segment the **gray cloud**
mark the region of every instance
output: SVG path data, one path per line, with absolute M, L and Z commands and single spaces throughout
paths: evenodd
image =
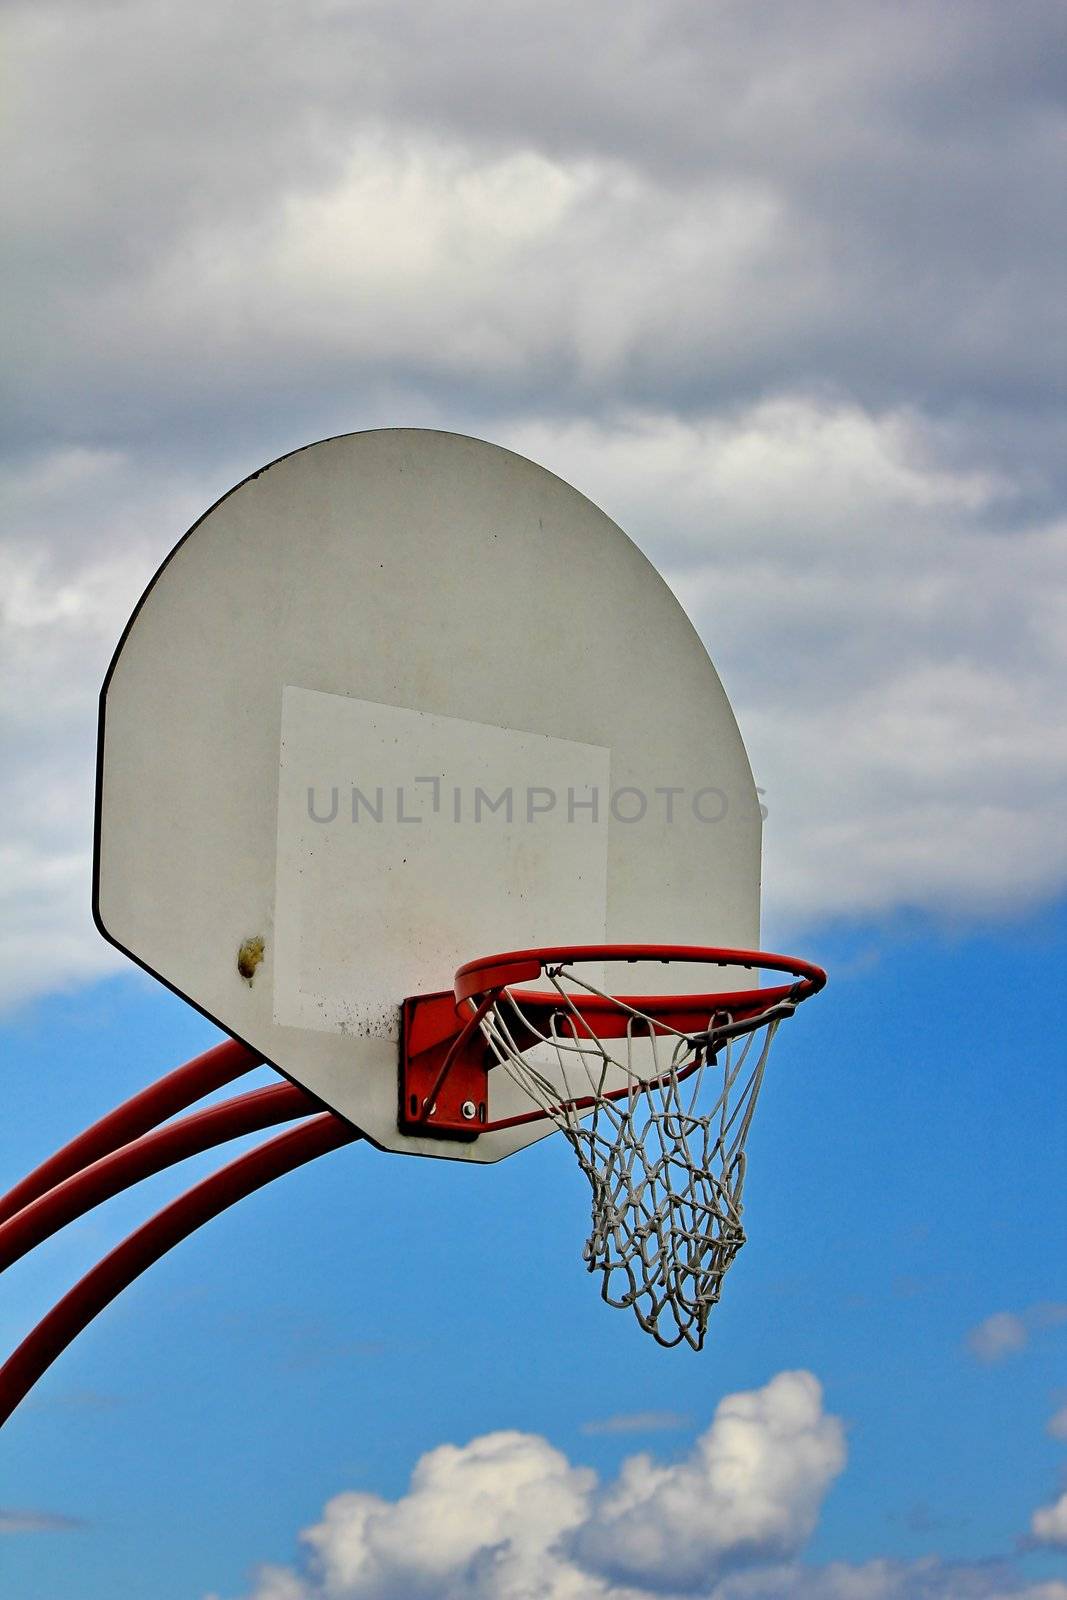
M 174 0 L 87 8 L 70 0 L 35 0 L 4 12 L 12 116 L 21 130 L 0 177 L 7 222 L 6 528 L 3 570 L 4 996 L 19 998 L 112 969 L 86 910 L 95 689 L 128 609 L 168 548 L 216 496 L 282 451 L 347 428 L 404 422 L 467 430 L 526 451 L 600 500 L 668 573 L 707 640 L 737 708 L 769 809 L 766 885 L 777 924 L 911 907 L 954 915 L 1006 911 L 1061 892 L 1067 878 L 1061 808 L 1067 770 L 1060 709 L 1067 644 L 1067 525 L 1062 430 L 1064 212 L 1059 199 L 1064 10 L 1052 0 L 930 5 L 663 3 L 475 7 L 467 0 L 422 9 L 320 0 L 295 12 L 227 0 L 193 20 Z
M 1004 530 L 1004 511 L 1018 494 L 1013 480 L 993 470 L 948 466 L 915 416 L 786 397 L 699 420 L 642 416 L 615 425 L 530 423 L 512 431 L 511 441 L 579 483 L 616 515 L 667 573 L 708 645 L 734 704 L 769 812 L 765 836 L 765 900 L 779 927 L 834 913 L 868 913 L 903 905 L 944 913 L 999 911 L 1054 895 L 1067 879 L 1062 797 L 1067 790 L 1067 747 L 1060 708 L 1067 651 L 1067 521 Z
M 429 10 L 323 3 L 270 19 L 234 0 L 191 26 L 181 6 L 158 1 L 92 12 L 68 2 L 13 8 L 8 25 L 21 138 L 6 177 L 22 247 L 13 264 L 19 351 L 7 370 L 20 387 L 27 428 L 133 433 L 158 416 L 201 443 L 236 405 L 271 415 L 273 394 L 312 389 L 366 405 L 368 390 L 422 395 L 440 385 L 450 404 L 604 411 L 623 403 L 699 409 L 780 389 L 827 382 L 874 408 L 916 400 L 939 413 L 969 405 L 1043 415 L 1060 390 L 1063 364 L 1050 360 L 1064 221 L 1058 191 L 1063 11 L 1053 3 L 954 7 L 797 4 L 754 13 L 740 4 L 615 7 L 505 4 L 488 15 L 463 0 Z M 434 202 L 453 211 L 442 236 Z M 532 212 L 516 238 L 514 211 Z
M 908 1562 L 879 1558 L 859 1563 L 833 1562 L 818 1568 L 791 1567 L 732 1577 L 710 1592 L 709 1600 L 778 1600 L 787 1593 L 793 1600 L 1067 1600 L 1067 1584 L 1057 1579 L 1030 1581 L 1007 1563 L 995 1560 L 970 1563 L 943 1560 L 933 1555 Z
M 983 1364 L 995 1364 L 1026 1349 L 1035 1335 L 1067 1324 L 1067 1302 L 1039 1302 L 1018 1312 L 1002 1310 L 989 1315 L 968 1332 L 966 1342 L 971 1354 Z
M 62 1532 L 82 1529 L 86 1525 L 79 1519 L 43 1510 L 7 1508 L 0 1507 L 0 1535 L 39 1532 Z
M 589 1420 L 581 1425 L 581 1432 L 588 1436 L 606 1436 L 623 1434 L 681 1430 L 690 1425 L 692 1419 L 685 1414 L 671 1411 L 643 1411 L 645 1412 L 620 1413 L 600 1419 Z

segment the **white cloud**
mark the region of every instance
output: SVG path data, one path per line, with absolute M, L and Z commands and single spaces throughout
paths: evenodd
M 761 1390 L 731 1396 L 721 1401 L 712 1424 L 685 1463 L 662 1467 L 645 1453 L 628 1459 L 576 1543 L 584 1560 L 614 1577 L 666 1589 L 692 1589 L 737 1562 L 793 1555 L 810 1534 L 826 1491 L 845 1463 L 845 1447 L 841 1423 L 823 1413 L 821 1388 L 810 1372 L 781 1373 Z
M 329 1501 L 320 1522 L 301 1535 L 309 1554 L 306 1573 L 271 1566 L 260 1571 L 254 1600 L 392 1600 L 401 1596 L 433 1596 L 435 1600 L 639 1600 L 651 1591 L 710 1590 L 716 1575 L 743 1563 L 794 1554 L 806 1539 L 829 1485 L 845 1463 L 842 1424 L 823 1410 L 820 1386 L 810 1373 L 781 1373 L 762 1389 L 730 1396 L 720 1403 L 711 1426 L 682 1461 L 660 1466 L 644 1455 L 627 1459 L 616 1481 L 600 1489 L 593 1471 L 575 1466 L 543 1439 L 513 1431 L 484 1436 L 463 1447 L 443 1445 L 420 1460 L 406 1495 L 395 1501 L 352 1491 Z
M 1035 1539 L 1043 1543 L 1067 1548 L 1067 1491 L 1053 1503 L 1037 1509 L 1032 1516 L 1031 1531 Z
M 1067 1600 L 1067 1582 L 1028 1579 L 1016 1560 L 957 1562 L 932 1554 L 910 1561 L 884 1558 L 810 1566 L 797 1559 L 845 1457 L 842 1424 L 823 1410 L 820 1387 L 810 1372 L 781 1373 L 761 1389 L 728 1396 L 720 1404 L 711 1425 L 680 1462 L 661 1465 L 645 1454 L 625 1460 L 616 1479 L 605 1485 L 539 1437 L 514 1431 L 485 1435 L 462 1447 L 443 1445 L 420 1459 L 406 1494 L 395 1500 L 353 1490 L 329 1500 L 320 1521 L 300 1535 L 307 1557 L 299 1566 L 271 1564 L 259 1568 L 248 1600 L 542 1600 L 796 1600 Z M 1067 1543 L 1067 1497 L 1033 1514 L 1033 1540 L 1050 1544 Z
M 257 1570 L 254 1600 L 309 1600 L 311 1593 L 309 1585 L 295 1572 L 287 1568 L 264 1563 Z M 204 1595 L 203 1600 L 222 1600 L 216 1592 Z
M 501 1432 L 477 1438 L 463 1448 L 443 1444 L 423 1457 L 416 1467 L 408 1494 L 395 1502 L 356 1492 L 338 1495 L 325 1506 L 322 1521 L 301 1536 L 310 1550 L 317 1588 L 324 1596 L 369 1597 L 455 1594 L 497 1596 L 519 1600 L 535 1581 L 560 1600 L 574 1590 L 567 1563 L 554 1553 L 559 1541 L 587 1518 L 595 1475 L 574 1466 L 542 1439 L 516 1432 Z

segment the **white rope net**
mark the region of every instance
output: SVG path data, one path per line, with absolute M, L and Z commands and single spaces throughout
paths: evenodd
M 721 1010 L 709 1015 L 704 1033 L 684 1033 L 603 992 L 564 965 L 543 970 L 559 998 L 552 1008 L 524 1004 L 521 996 L 504 987 L 479 1025 L 495 1058 L 566 1136 L 592 1189 L 592 1227 L 582 1255 L 590 1272 L 602 1274 L 602 1296 L 609 1305 L 632 1308 L 641 1326 L 661 1344 L 703 1346 L 710 1311 L 720 1298 L 722 1279 L 745 1241 L 742 1213 L 746 1142 L 777 1024 L 796 1008 L 789 999 L 756 1017 L 738 1022 Z M 626 1019 L 624 1036 L 602 1040 L 591 1035 L 571 992 L 608 999 Z

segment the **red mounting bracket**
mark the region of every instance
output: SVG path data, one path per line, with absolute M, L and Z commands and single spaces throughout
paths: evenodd
M 480 1029 L 481 1011 L 462 1015 L 453 990 L 407 998 L 402 1003 L 399 1087 L 399 1125 L 402 1132 L 473 1141 L 484 1127 L 488 1116 L 488 1093 L 489 1051 Z
M 491 1122 L 488 1116 L 488 1072 L 502 1057 L 488 1045 L 481 1025 L 505 993 L 514 1011 L 508 1022 L 509 1043 L 520 1052 L 545 1039 L 550 1014 L 566 1014 L 576 1037 L 595 1040 L 627 1037 L 635 1028 L 690 1039 L 692 1061 L 681 1077 L 694 1070 L 699 1060 L 721 1042 L 793 1013 L 799 1003 L 825 986 L 823 970 L 797 958 L 754 951 L 710 947 L 651 945 L 601 945 L 540 948 L 481 958 L 457 969 L 455 990 L 409 997 L 402 1002 L 398 1118 L 400 1130 L 409 1134 L 471 1141 L 483 1133 L 550 1116 L 543 1106 Z M 762 968 L 788 975 L 789 983 L 728 992 L 612 996 L 593 989 L 573 997 L 558 987 L 533 991 L 517 987 L 544 975 L 553 978 L 566 964 L 602 960 L 669 964 L 674 961 L 724 967 Z M 577 1111 L 631 1092 L 624 1086 L 601 1095 L 595 1093 L 566 1103 Z

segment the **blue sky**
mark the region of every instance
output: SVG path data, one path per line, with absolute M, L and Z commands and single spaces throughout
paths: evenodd
M 6 162 L 4 529 L 0 552 L 0 1044 L 7 1096 L 0 1161 L 11 1179 L 116 1102 L 216 1039 L 209 1024 L 120 960 L 93 930 L 88 906 L 96 693 L 125 617 L 168 548 L 221 492 L 282 452 L 337 432 L 398 423 L 464 430 L 526 453 L 601 503 L 664 572 L 700 630 L 731 696 L 767 806 L 764 942 L 824 963 L 831 985 L 780 1034 L 750 1144 L 745 1246 L 702 1352 L 660 1350 L 602 1302 L 580 1263 L 588 1201 L 568 1149 L 552 1140 L 488 1171 L 402 1160 L 357 1144 L 290 1176 L 218 1219 L 153 1268 L 64 1355 L 5 1429 L 0 1457 L 0 1569 L 6 1598 L 221 1600 L 768 1600 L 1067 1600 L 1067 1111 L 1056 1007 L 1067 944 L 1067 603 L 1062 421 L 1062 8 L 1049 2 L 702 4 L 383 6 L 316 0 L 297 14 L 228 0 L 198 15 L 167 0 L 96 8 L 41 0 L 4 8 L 14 146 Z M 113 1243 L 221 1158 L 216 1154 L 149 1181 L 73 1226 L 4 1275 L 0 1332 L 6 1349 Z
M 423 1452 L 509 1428 L 538 1436 L 610 1484 L 624 1458 L 647 1449 L 666 1466 L 684 1460 L 723 1396 L 758 1389 L 781 1372 L 807 1370 L 823 1384 L 825 1412 L 841 1419 L 848 1462 L 825 1492 L 804 1563 L 1006 1560 L 1014 1583 L 1062 1572 L 1062 1558 L 1047 1548 L 1017 1554 L 1035 1508 L 1053 1502 L 1064 1473 L 1065 1443 L 1045 1430 L 1066 1399 L 1063 1269 L 1062 1074 L 1046 1036 L 1045 985 L 1065 955 L 1067 917 L 1053 909 L 1007 929 L 885 925 L 812 932 L 809 947 L 832 968 L 833 986 L 781 1036 L 751 1147 L 747 1246 L 730 1277 L 704 1353 L 664 1352 L 602 1303 L 579 1261 L 586 1198 L 567 1149 L 551 1141 L 487 1171 L 386 1157 L 362 1145 L 329 1157 L 247 1201 L 167 1257 L 105 1313 L 56 1366 L 6 1428 L 4 1505 L 73 1521 L 4 1538 L 4 1561 L 13 1595 L 102 1594 L 122 1585 L 161 1597 L 245 1593 L 255 1563 L 296 1561 L 296 1536 L 340 1490 L 361 1489 L 396 1500 Z M 136 976 L 110 980 L 30 1008 L 5 1028 L 5 1056 L 17 1065 L 18 1114 L 4 1128 L 4 1170 L 18 1170 L 109 1102 L 212 1038 L 208 1026 Z M 9 1270 L 2 1323 L 8 1345 L 88 1264 L 212 1161 L 208 1157 L 117 1199 Z M 1020 1318 L 1022 1348 L 981 1356 L 967 1340 L 997 1310 Z M 996 982 L 1016 1019 L 1005 1038 L 970 997 Z

